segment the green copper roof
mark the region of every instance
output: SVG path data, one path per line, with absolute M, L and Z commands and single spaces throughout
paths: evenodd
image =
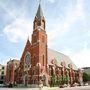
M 61 53 L 48 48 L 48 64 L 51 64 L 51 60 L 54 59 L 58 60 L 57 61 L 58 66 L 61 66 L 61 62 L 65 61 L 64 62 L 66 63 L 66 67 L 68 68 L 68 64 L 72 64 L 74 70 L 75 70 L 79 69 L 77 67 L 73 62 L 68 56 Z
M 43 14 L 40 3 L 37 11 L 36 16 L 38 19 L 42 19 L 43 18 Z

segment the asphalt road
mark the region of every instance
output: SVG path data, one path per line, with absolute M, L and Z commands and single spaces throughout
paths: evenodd
M 81 86 L 79 87 L 68 87 L 64 88 L 52 87 L 54 88 L 46 87 L 41 88 L 43 89 L 37 88 L 0 88 L 0 90 L 90 90 L 90 86 Z
M 90 86 L 80 86 L 78 87 L 73 87 L 69 88 L 71 87 L 63 88 L 57 89 L 60 90 L 90 90 Z

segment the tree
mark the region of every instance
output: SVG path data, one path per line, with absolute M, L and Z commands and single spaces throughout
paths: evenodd
M 88 75 L 89 77 L 89 82 L 90 80 L 90 74 Z
M 57 78 L 57 85 L 60 85 L 62 82 L 62 75 L 58 75 Z
M 68 79 L 66 75 L 64 73 L 62 83 L 64 84 L 68 82 Z
M 79 81 L 78 80 L 78 76 L 75 76 L 75 82 L 78 83 Z
M 54 74 L 51 78 L 51 79 L 53 86 L 56 85 L 57 81 L 57 75 Z
M 83 81 L 85 82 L 89 81 L 89 75 L 88 74 L 84 72 L 83 75 Z

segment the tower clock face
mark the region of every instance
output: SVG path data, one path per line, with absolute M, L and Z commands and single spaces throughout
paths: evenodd
M 31 60 L 30 54 L 26 54 L 25 59 L 25 68 L 29 68 L 30 64 L 30 58 Z

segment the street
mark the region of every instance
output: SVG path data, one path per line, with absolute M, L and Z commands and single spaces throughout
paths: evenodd
M 90 90 L 90 86 L 80 86 L 78 87 L 69 87 L 63 88 L 53 87 L 49 88 L 51 87 L 43 87 L 42 89 L 38 88 L 0 88 L 0 90 Z
M 90 90 L 90 86 L 80 86 L 78 87 L 73 87 L 61 88 L 57 90 Z

